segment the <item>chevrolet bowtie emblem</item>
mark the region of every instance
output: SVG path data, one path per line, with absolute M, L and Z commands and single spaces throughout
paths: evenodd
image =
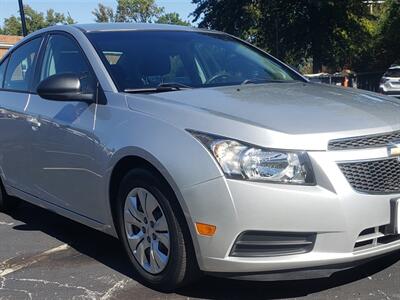
M 397 157 L 398 160 L 400 160 L 400 142 L 395 142 L 397 143 L 391 143 L 387 146 L 388 154 L 389 157 Z

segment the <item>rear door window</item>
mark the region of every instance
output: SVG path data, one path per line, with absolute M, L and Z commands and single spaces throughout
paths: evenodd
M 400 78 L 400 68 L 396 69 L 390 69 L 386 72 L 385 77 L 391 77 Z
M 34 75 L 34 70 L 36 58 L 38 53 L 41 41 L 41 38 L 36 38 L 22 45 L 12 52 L 11 57 L 10 57 L 5 75 L 3 87 L 6 89 L 18 91 L 23 91 L 27 92 L 29 90 L 29 86 Z

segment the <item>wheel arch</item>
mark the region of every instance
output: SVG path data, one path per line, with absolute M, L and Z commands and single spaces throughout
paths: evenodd
M 200 248 L 196 238 L 196 232 L 193 221 L 190 215 L 188 208 L 178 187 L 171 175 L 158 159 L 146 151 L 138 148 L 134 148 L 130 149 L 125 149 L 118 153 L 114 157 L 109 179 L 108 192 L 109 206 L 111 210 L 112 220 L 115 228 L 115 207 L 116 199 L 120 183 L 126 174 L 131 170 L 137 168 L 146 168 L 156 173 L 167 185 L 170 188 L 171 192 L 175 197 L 175 199 L 180 210 L 179 212 L 185 221 L 185 224 L 190 236 L 192 245 L 194 248 L 198 263 L 201 261 L 200 256 Z

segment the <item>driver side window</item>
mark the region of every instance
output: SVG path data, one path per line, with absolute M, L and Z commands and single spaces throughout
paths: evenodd
M 81 50 L 75 41 L 65 35 L 55 34 L 56 35 L 51 35 L 47 43 L 40 74 L 40 81 L 41 81 L 51 76 L 66 73 L 75 73 L 80 77 L 82 92 L 85 93 L 90 93 L 94 91 L 95 85 L 94 77 L 84 56 Z

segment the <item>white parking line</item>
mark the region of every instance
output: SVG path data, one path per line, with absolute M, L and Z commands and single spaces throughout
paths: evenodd
M 17 264 L 9 268 L 4 269 L 2 270 L 1 268 L 6 262 L 12 260 L 10 259 L 9 259 L 4 262 L 0 264 L 0 277 L 3 277 L 22 269 L 26 267 L 30 266 L 43 260 L 47 258 L 48 255 L 67 250 L 70 247 L 66 244 L 64 244 L 59 246 L 45 251 L 28 259 L 24 262 L 20 264 Z

